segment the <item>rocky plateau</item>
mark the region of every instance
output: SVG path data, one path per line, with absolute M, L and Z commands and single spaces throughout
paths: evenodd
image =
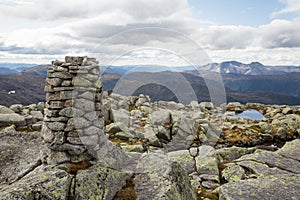
M 225 105 L 216 106 L 209 102 L 199 102 L 194 101 L 187 105 L 173 102 L 160 101 L 152 102 L 148 96 L 143 95 L 126 97 L 113 93 L 104 92 L 102 98 L 102 116 L 105 122 L 105 132 L 113 147 L 123 153 L 117 154 L 111 153 L 106 159 L 111 161 L 118 160 L 118 165 L 108 165 L 104 161 L 95 159 L 89 162 L 67 163 L 53 165 L 48 163 L 46 157 L 48 149 L 42 139 L 41 129 L 44 117 L 44 103 L 32 104 L 28 106 L 18 105 L 13 105 L 9 107 L 0 106 L 0 199 L 106 199 L 113 199 L 117 200 L 126 199 L 184 199 L 188 200 L 197 199 L 245 200 L 266 199 L 300 199 L 300 106 L 270 105 L 251 103 L 244 105 L 236 102 L 232 102 Z M 236 113 L 241 113 L 248 110 L 256 110 L 264 117 L 258 120 L 245 117 L 237 117 Z

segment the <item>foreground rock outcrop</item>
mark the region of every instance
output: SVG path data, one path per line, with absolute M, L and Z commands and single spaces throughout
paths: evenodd
M 127 153 L 133 160 L 129 171 L 127 165 L 121 170 L 109 168 L 100 163 L 85 162 L 76 164 L 49 165 L 44 163 L 42 152 L 48 150 L 41 143 L 40 133 L 1 132 L 1 141 L 7 145 L 1 145 L 0 186 L 0 199 L 112 199 L 157 199 L 196 199 L 202 197 L 214 199 L 299 199 L 300 181 L 300 138 L 287 143 L 277 151 L 269 151 L 255 148 L 231 147 L 218 149 L 204 145 L 187 151 L 180 150 L 167 153 L 161 150 L 157 150 L 144 153 Z M 198 155 L 193 154 L 196 150 Z
M 199 104 L 199 108 L 191 105 L 186 106 L 171 102 L 158 102 L 155 108 L 151 101 L 144 95 L 137 97 L 124 97 L 113 94 L 104 98 L 104 117 L 106 125 L 105 131 L 111 142 L 107 149 L 111 148 L 105 160 L 54 165 L 49 165 L 46 158 L 48 149 L 42 141 L 40 132 L 19 132 L 12 128 L 4 127 L 0 133 L 1 140 L 0 169 L 0 199 L 125 199 L 230 199 L 299 199 L 300 150 L 299 127 L 299 107 L 265 106 L 258 104 L 242 105 L 239 109 L 255 108 L 264 114 L 265 119 L 259 120 L 232 117 L 232 115 L 218 115 L 218 108 L 208 104 Z M 286 129 L 286 137 L 276 136 L 280 129 Z M 223 131 L 217 127 L 220 122 L 224 125 Z M 123 154 L 118 154 L 117 147 L 122 149 Z M 263 135 L 270 134 L 269 138 Z

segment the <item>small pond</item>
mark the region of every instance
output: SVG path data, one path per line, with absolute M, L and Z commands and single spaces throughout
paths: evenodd
M 241 113 L 236 114 L 235 112 L 225 112 L 231 114 L 233 115 L 233 117 L 240 118 L 246 118 L 254 120 L 263 120 L 264 118 L 264 117 L 259 111 L 252 109 L 248 109 L 250 110 L 246 110 Z

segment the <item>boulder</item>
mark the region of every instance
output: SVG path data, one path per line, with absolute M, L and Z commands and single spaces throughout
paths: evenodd
M 145 139 L 148 139 L 150 144 L 153 146 L 159 147 L 163 146 L 162 145 L 159 140 L 155 133 L 151 127 L 145 127 L 144 134 L 143 132 Z
M 32 111 L 31 110 L 30 115 L 34 117 L 33 118 L 37 119 L 38 121 L 42 121 L 44 117 L 41 111 Z
M 27 132 L 17 132 L 13 131 L 11 132 L 0 132 L 1 143 L 0 148 L 0 186 L 5 183 L 11 182 L 17 179 L 20 174 L 21 174 L 33 164 L 37 162 L 39 158 L 40 151 L 47 148 L 43 144 L 39 132 L 25 133 Z
M 23 105 L 19 104 L 13 104 L 15 105 L 11 105 L 10 108 L 10 109 L 16 113 L 21 113 L 23 108 Z
M 291 174 L 291 172 L 275 167 L 269 167 L 268 164 L 258 162 L 256 161 L 246 160 L 244 161 L 236 162 L 236 164 L 246 169 L 247 173 L 247 177 L 250 178 L 262 176 L 272 175 L 283 174 Z
M 235 182 L 231 182 L 220 186 L 217 190 L 219 194 L 219 199 L 222 200 L 241 200 L 239 199 L 248 200 L 275 199 L 300 199 L 300 176 L 298 173 L 293 175 L 274 175 L 263 177 L 256 179 L 240 180 Z
M 277 150 L 276 154 L 277 153 L 287 158 L 288 158 L 292 159 L 297 160 L 300 162 L 300 139 L 297 139 L 286 143 L 281 149 Z
M 106 132 L 112 133 L 115 134 L 119 132 L 124 132 L 130 134 L 129 128 L 123 123 L 119 121 L 118 122 L 112 123 L 106 126 L 105 128 Z
M 77 172 L 76 176 L 76 180 L 74 184 L 75 191 L 74 192 L 74 197 L 77 199 L 94 199 L 109 200 L 113 199 L 116 194 L 125 184 L 127 179 L 131 177 L 131 175 L 125 172 L 120 171 L 104 167 L 99 164 L 97 164 L 85 170 L 81 170 Z
M 13 110 L 4 106 L 0 105 L 0 114 L 12 114 L 15 112 Z
M 238 147 L 231 147 L 229 148 L 224 148 L 216 150 L 214 154 L 218 159 L 221 162 L 228 161 L 232 161 L 239 158 L 244 155 L 253 153 L 256 149 L 255 147 L 250 148 Z
M 130 114 L 127 110 L 123 109 L 121 109 L 115 110 L 113 109 L 111 110 L 112 114 L 112 120 L 115 122 L 121 122 L 126 125 L 129 125 L 130 123 Z
M 196 168 L 198 173 L 201 174 L 218 175 L 219 175 L 218 162 L 218 160 L 216 158 L 212 157 L 207 157 L 199 158 L 201 157 L 196 157 Z
M 228 182 L 237 181 L 245 178 L 246 175 L 244 169 L 240 166 L 235 164 L 231 164 L 227 166 L 221 173 L 222 177 Z
M 10 113 L 4 114 L 0 114 L 0 127 L 4 125 L 9 125 L 13 124 L 17 126 L 17 127 L 21 127 L 26 126 L 26 121 L 24 117 L 25 116 L 22 116 L 13 112 L 14 111 L 10 111 L 13 113 L 8 114 Z
M 183 166 L 188 173 L 191 173 L 195 171 L 195 162 L 193 158 L 190 154 L 189 150 L 182 150 L 178 151 L 175 151 L 167 153 L 168 158 L 173 161 L 177 162 Z
M 196 155 L 198 158 L 199 159 L 207 157 L 210 157 L 208 156 L 212 157 L 215 152 L 215 149 L 211 146 L 205 145 L 201 145 L 198 149 L 198 154 Z
M 162 110 L 158 111 L 154 111 L 149 117 L 151 123 L 155 126 L 164 126 L 171 123 L 172 119 L 170 111 L 166 110 Z
M 199 106 L 201 110 L 201 111 L 205 112 L 207 110 L 211 110 L 215 107 L 214 106 L 212 102 L 201 102 L 199 105 Z
M 285 127 L 279 127 L 276 133 L 276 137 L 278 137 L 280 139 L 284 140 L 287 136 L 287 131 Z
M 44 200 L 59 199 L 65 200 L 69 199 L 69 186 L 73 177 L 66 172 L 66 171 L 56 168 L 46 171 L 41 170 L 41 171 L 33 175 L 28 176 L 24 178 L 19 181 L 7 186 L 0 188 L 0 200 L 15 199 L 27 199 L 31 200 L 36 199 L 46 199 Z
M 283 109 L 282 112 L 284 115 L 291 114 L 293 114 L 293 110 L 289 107 L 287 107 Z
M 195 123 L 192 119 L 187 116 L 185 116 L 183 112 L 174 112 L 176 111 L 172 112 L 173 124 L 171 132 L 172 136 L 172 140 L 164 146 L 164 147 L 167 152 L 179 150 L 187 150 L 191 145 L 195 138 L 194 123 Z
M 293 173 L 300 173 L 300 162 L 296 160 L 282 156 L 279 154 L 275 152 L 271 152 L 264 150 L 257 150 L 255 153 L 246 155 L 239 158 L 240 159 L 235 160 L 235 162 L 248 161 L 254 161 L 260 163 L 265 164 L 269 167 L 273 168 L 277 168 Z
M 192 187 L 188 177 L 187 171 L 179 164 L 169 159 L 167 155 L 166 155 L 161 152 L 153 152 L 143 154 L 139 160 L 137 166 L 137 173 L 134 178 L 135 190 L 137 195 L 137 199 L 144 200 L 152 199 L 155 200 L 167 200 L 172 199 L 191 200 L 196 199 L 196 195 Z

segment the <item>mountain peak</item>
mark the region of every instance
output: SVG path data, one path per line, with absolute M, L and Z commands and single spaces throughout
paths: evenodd
M 256 62 L 252 62 L 248 65 L 252 66 L 254 65 L 257 66 L 265 66 L 263 64 L 257 61 Z

